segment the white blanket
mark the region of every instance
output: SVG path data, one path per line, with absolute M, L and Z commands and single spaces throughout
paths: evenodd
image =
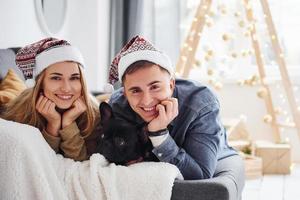
M 76 199 L 83 200 L 87 199 L 108 200 L 141 200 L 161 200 L 170 199 L 173 183 L 176 178 L 183 179 L 178 169 L 173 165 L 166 163 L 145 162 L 136 164 L 126 167 L 108 163 L 102 155 L 98 154 L 94 154 L 88 161 L 80 162 L 76 162 L 58 155 L 51 149 L 42 136 L 38 129 L 22 124 L 4 120 L 0 118 L 0 199 L 14 199 L 31 200 L 35 199 L 52 200 Z

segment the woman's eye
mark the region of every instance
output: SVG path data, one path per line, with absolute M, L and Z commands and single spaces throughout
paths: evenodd
M 80 77 L 71 77 L 71 80 L 80 80 Z
M 53 80 L 61 80 L 61 78 L 59 77 L 54 76 L 49 79 Z

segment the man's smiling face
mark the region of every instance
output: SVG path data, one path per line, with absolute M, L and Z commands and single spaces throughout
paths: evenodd
M 144 121 L 149 122 L 155 118 L 158 114 L 156 107 L 161 101 L 168 98 L 172 96 L 174 88 L 175 82 L 169 73 L 158 66 L 152 63 L 148 63 L 149 66 L 143 67 L 129 74 L 125 74 L 124 85 L 124 93 L 131 107 Z

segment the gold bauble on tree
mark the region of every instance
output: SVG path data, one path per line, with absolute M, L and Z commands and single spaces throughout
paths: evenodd
M 225 32 L 222 36 L 222 39 L 225 41 L 227 41 L 231 39 L 230 35 L 226 33 Z
M 238 24 L 240 27 L 244 27 L 245 26 L 245 22 L 242 20 L 238 22 Z
M 207 73 L 210 77 L 211 76 L 214 74 L 214 70 L 210 68 L 207 69 Z
M 194 63 L 195 66 L 197 67 L 201 67 L 201 61 L 198 59 L 196 59 Z
M 215 82 L 214 87 L 216 90 L 221 90 L 223 88 L 223 84 L 222 83 L 218 81 L 219 82 Z
M 239 12 L 235 12 L 234 15 L 236 17 L 240 17 L 241 15 L 241 13 Z
M 271 123 L 273 119 L 271 115 L 267 114 L 263 117 L 263 121 L 266 123 Z
M 238 53 L 232 52 L 231 55 L 233 58 L 237 58 L 238 55 L 236 54 Z
M 259 88 L 259 90 L 257 92 L 257 96 L 260 98 L 265 98 L 266 97 L 268 93 L 266 88 L 264 87 L 263 87 Z

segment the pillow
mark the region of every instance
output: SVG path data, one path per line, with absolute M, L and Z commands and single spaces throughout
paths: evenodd
M 9 69 L 13 69 L 15 72 L 20 78 L 20 79 L 24 81 L 23 75 L 21 71 L 17 66 L 15 62 L 15 56 L 16 52 L 21 48 L 9 48 L 1 49 L 0 47 L 0 80 L 4 80 L 3 79 L 6 75 L 7 74 Z
M 26 85 L 25 84 L 12 69 L 9 69 L 6 75 L 2 81 L 0 85 L 0 104 L 4 104 L 9 102 L 11 100 L 18 96 L 20 93 L 26 89 Z

